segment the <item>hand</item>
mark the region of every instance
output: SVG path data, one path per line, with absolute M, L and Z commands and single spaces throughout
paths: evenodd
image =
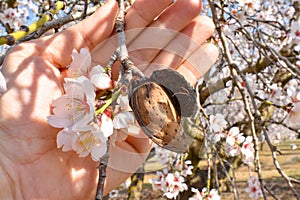
M 66 67 L 71 61 L 71 54 L 73 49 L 87 48 L 93 52 L 93 61 L 105 65 L 116 46 L 113 40 L 107 40 L 113 34 L 114 22 L 118 9 L 117 3 L 111 0 L 88 19 L 62 32 L 18 45 L 12 49 L 6 57 L 3 66 L 3 73 L 7 80 L 8 91 L 0 97 L 0 199 L 94 199 L 97 183 L 98 173 L 97 164 L 89 157 L 80 159 L 74 151 L 64 152 L 56 148 L 56 136 L 59 130 L 48 125 L 46 119 L 50 112 L 50 103 L 63 94 L 63 79 L 66 73 Z M 197 0 L 179 0 L 169 7 L 173 0 L 137 0 L 126 16 L 126 30 L 138 30 L 129 35 L 129 48 L 133 61 L 147 74 L 161 66 L 168 66 L 178 70 L 193 84 L 206 72 L 209 66 L 203 66 L 204 60 L 209 60 L 211 65 L 216 59 L 219 54 L 214 46 L 206 44 L 202 45 L 211 35 L 214 28 L 212 22 L 206 17 L 197 16 L 201 9 L 201 2 Z M 151 142 L 142 133 L 137 137 L 130 136 L 123 142 L 119 142 L 110 152 L 110 160 L 104 192 L 106 194 L 121 183 L 134 172 L 145 159 L 151 147 Z M 175 47 L 179 44 L 184 46 L 185 55 L 182 57 L 161 49 L 136 49 L 143 41 L 158 40 L 162 47 Z M 159 27 L 172 30 L 190 39 L 187 43 L 182 42 L 182 38 L 171 34 L 166 34 L 159 38 L 147 38 L 147 31 L 141 32 L 143 27 Z M 191 45 L 191 41 L 198 45 Z

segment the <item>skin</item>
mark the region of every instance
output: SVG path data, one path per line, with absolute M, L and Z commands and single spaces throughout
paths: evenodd
M 94 15 L 74 26 L 62 32 L 18 45 L 12 49 L 6 57 L 3 66 L 3 73 L 6 78 L 8 91 L 0 97 L 0 199 L 65 199 L 94 199 L 96 191 L 98 173 L 97 169 L 98 163 L 93 162 L 90 157 L 80 158 L 74 151 L 64 152 L 56 148 L 56 136 L 59 130 L 47 124 L 46 118 L 51 112 L 50 106 L 52 101 L 63 94 L 63 79 L 66 73 L 66 67 L 71 61 L 71 54 L 73 49 L 87 48 L 93 52 L 93 61 L 104 65 L 116 46 L 115 40 L 106 40 L 113 35 L 114 22 L 118 9 L 117 3 L 111 0 L 98 10 Z M 191 49 L 190 53 L 185 57 L 176 56 L 172 53 L 158 49 L 143 49 L 130 52 L 134 62 L 148 75 L 160 66 L 168 66 L 178 70 L 194 85 L 207 69 L 193 63 L 187 58 L 199 53 L 199 62 L 207 60 L 215 61 L 219 53 L 214 45 L 204 44 L 214 31 L 214 26 L 209 18 L 198 15 L 202 8 L 200 0 L 178 0 L 173 5 L 171 0 L 137 0 L 126 16 L 126 30 L 147 27 L 158 27 L 179 32 L 192 39 L 199 46 Z M 137 169 L 147 156 L 152 144 L 141 132 L 139 135 L 130 135 L 124 142 L 118 142 L 111 148 L 110 159 L 104 191 L 105 195 L 125 180 Z M 140 32 L 129 39 L 129 47 L 139 44 L 139 38 L 143 37 L 144 33 Z M 180 43 L 180 38 L 173 36 L 161 38 L 169 45 Z M 114 66 L 114 76 L 118 70 Z M 154 22 L 153 19 L 159 15 Z

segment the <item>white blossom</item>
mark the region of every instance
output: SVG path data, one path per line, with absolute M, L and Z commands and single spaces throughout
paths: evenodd
M 223 130 L 227 124 L 227 122 L 222 114 L 217 113 L 216 115 L 210 115 L 209 122 L 210 120 L 210 129 L 214 132 L 219 132 L 223 131 Z
M 1 71 L 0 72 L 0 96 L 5 92 L 6 92 L 7 89 L 5 77 L 3 75 Z
M 65 79 L 66 83 L 64 84 L 65 94 L 57 99 L 53 101 L 52 105 L 53 109 L 53 113 L 47 118 L 49 124 L 53 126 L 58 128 L 62 128 L 66 127 L 76 130 L 76 128 L 84 126 L 90 122 L 94 117 L 94 105 L 95 93 L 92 85 L 89 79 L 83 76 L 76 79 Z
M 248 187 L 244 190 L 250 195 L 248 196 L 252 199 L 257 199 L 261 197 L 262 197 L 262 195 L 261 186 L 259 181 L 255 176 L 251 176 L 249 180 L 248 181 Z

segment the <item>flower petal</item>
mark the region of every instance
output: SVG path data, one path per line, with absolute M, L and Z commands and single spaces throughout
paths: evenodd
M 113 134 L 113 122 L 107 115 L 103 114 L 101 117 L 101 124 L 102 122 L 100 129 L 103 133 L 106 138 Z
M 116 115 L 113 120 L 113 124 L 114 128 L 119 129 L 124 128 L 128 128 L 129 123 L 130 124 L 134 124 L 134 119 L 135 121 L 134 114 L 131 112 L 124 111 L 126 112 L 121 112 Z
M 5 92 L 6 92 L 7 89 L 6 84 L 5 78 L 0 70 L 0 96 Z
M 72 150 L 72 143 L 74 135 L 76 138 L 76 134 L 73 132 L 66 129 L 64 129 L 60 131 L 57 136 L 57 148 L 61 148 L 62 146 L 62 151 L 64 151 L 64 152 Z
M 101 90 L 105 90 L 111 88 L 112 82 L 111 78 L 106 74 L 104 73 L 100 73 L 102 74 L 96 74 L 92 76 L 91 75 L 91 80 L 95 87 Z
M 47 122 L 52 126 L 58 128 L 62 128 L 70 126 L 73 123 L 68 123 L 71 122 L 63 119 L 65 118 L 60 118 L 54 115 L 49 115 L 47 118 Z
M 75 50 L 73 51 L 72 56 L 73 60 L 68 70 L 68 77 L 73 78 L 75 78 L 81 76 L 87 76 L 89 68 L 91 64 L 91 56 L 87 48 L 82 48 L 79 53 Z
M 93 160 L 97 162 L 98 161 L 100 161 L 100 158 L 104 155 L 105 155 L 107 149 L 106 144 L 107 143 L 101 143 L 96 146 L 93 146 L 91 150 L 91 156 Z

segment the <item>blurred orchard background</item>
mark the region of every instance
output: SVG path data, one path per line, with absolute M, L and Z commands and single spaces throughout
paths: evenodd
M 204 0 L 202 15 L 209 15 L 213 20 L 216 27 L 215 33 L 209 42 L 213 43 L 220 48 L 220 57 L 218 61 L 204 77 L 200 79 L 195 89 L 199 91 L 199 99 L 201 103 L 201 107 L 197 124 L 197 134 L 187 154 L 179 154 L 154 146 L 147 160 L 134 175 L 118 188 L 109 194 L 105 199 L 215 199 L 300 199 L 300 86 L 300 2 L 296 0 L 230 0 L 220 1 Z M 61 31 L 86 18 L 106 1 L 96 0 L 64 0 L 65 7 L 55 6 L 58 1 L 50 0 L 1 0 L 0 5 L 0 65 L 2 63 L 7 51 L 16 44 Z M 135 3 L 129 0 L 128 4 Z

